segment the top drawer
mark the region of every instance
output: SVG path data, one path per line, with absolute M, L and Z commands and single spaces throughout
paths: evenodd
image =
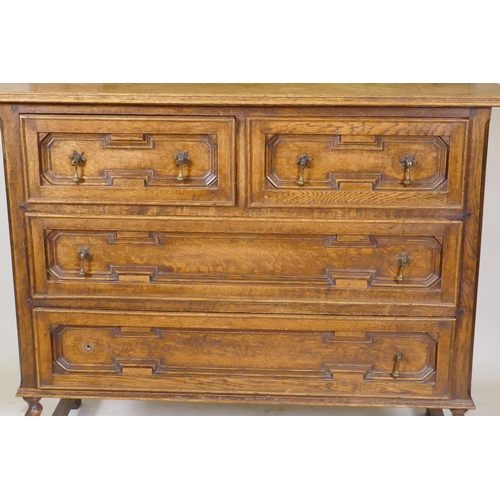
M 463 204 L 462 194 L 467 136 L 467 119 L 420 119 L 372 118 L 326 119 L 320 118 L 298 119 L 279 119 L 251 118 L 249 122 L 250 140 L 250 206 L 298 207 L 411 208 L 461 208 Z
M 24 160 L 27 171 L 29 201 L 57 203 L 104 203 L 131 204 L 144 203 L 170 205 L 234 205 L 234 138 L 235 123 L 233 118 L 144 117 L 21 115 L 21 126 Z

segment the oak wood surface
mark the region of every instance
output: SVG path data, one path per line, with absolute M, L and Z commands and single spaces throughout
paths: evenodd
M 465 164 L 467 120 L 373 119 L 369 118 L 337 120 L 288 118 L 278 119 L 248 118 L 250 181 L 249 206 L 331 207 L 384 205 L 390 207 L 411 206 L 424 208 L 445 205 L 461 207 L 463 203 L 463 179 Z M 300 173 L 295 161 L 303 153 L 311 159 L 311 164 L 304 172 L 305 185 L 297 184 Z M 405 173 L 401 163 L 405 157 L 413 157 L 418 162 L 412 167 L 409 185 L 404 185 Z
M 156 392 L 149 390 L 116 390 L 112 391 L 100 389 L 94 390 L 88 388 L 30 389 L 20 388 L 16 395 L 20 397 L 28 396 L 33 397 L 59 398 L 106 399 L 114 400 L 125 399 L 131 399 L 148 401 L 195 402 L 230 403 L 314 405 L 323 406 L 353 406 L 382 407 L 386 406 L 404 408 L 450 408 L 450 398 L 402 397 L 385 397 L 381 395 L 374 397 L 361 397 L 357 395 L 341 396 L 309 396 L 305 395 L 299 396 L 288 395 L 284 396 L 274 395 L 241 395 L 201 393 L 169 393 L 162 391 Z M 476 407 L 471 399 L 463 400 L 454 399 L 452 402 L 454 407 L 473 411 Z
M 90 103 L 183 104 L 209 104 L 213 105 L 232 104 L 275 105 L 331 105 L 438 106 L 484 106 L 488 107 L 500 105 L 500 87 L 495 84 L 290 84 L 273 83 L 269 84 L 111 84 L 33 84 L 0 84 L 0 102 L 22 103 L 27 102 Z
M 33 202 L 38 199 L 54 198 L 61 201 L 119 202 L 123 200 L 137 204 L 146 199 L 157 204 L 170 204 L 193 205 L 199 204 L 220 205 L 234 205 L 234 118 L 156 118 L 91 116 L 93 117 L 41 115 L 21 115 L 24 161 L 28 168 L 28 201 Z M 178 180 L 179 169 L 175 160 L 176 154 L 182 151 L 188 153 L 189 161 L 183 170 L 184 180 Z M 71 159 L 72 152 L 85 152 L 85 162 L 77 169 L 78 181 L 74 182 L 73 177 L 75 172 Z
M 31 271 L 28 266 L 26 247 L 27 239 L 24 218 L 26 207 L 25 203 L 26 197 L 25 193 L 22 158 L 18 140 L 20 131 L 16 113 L 7 105 L 0 105 L 0 121 L 2 136 L 2 145 L 6 185 L 12 261 L 14 276 L 14 290 L 16 305 L 16 313 L 21 371 L 21 387 L 36 387 L 37 383 L 35 374 L 36 354 L 32 321 L 32 301 L 29 286 Z
M 454 361 L 452 365 L 453 376 L 452 395 L 458 398 L 462 397 L 466 398 L 471 396 L 472 361 L 478 282 L 479 261 L 481 242 L 482 214 L 484 199 L 484 184 L 486 164 L 486 155 L 488 132 L 491 110 L 486 109 L 471 113 L 471 136 L 469 144 L 468 162 L 469 166 L 466 187 L 466 203 L 467 211 L 464 221 L 464 236 L 461 252 L 462 263 L 460 285 L 458 324 L 457 333 L 455 338 Z
M 34 274 L 33 295 L 80 295 L 84 298 L 113 295 L 117 303 L 120 296 L 136 297 L 139 303 L 134 307 L 141 310 L 144 297 L 165 302 L 174 299 L 192 299 L 194 305 L 198 299 L 223 299 L 227 307 L 229 301 L 284 301 L 295 304 L 295 314 L 304 313 L 303 303 L 332 304 L 339 302 L 372 302 L 392 304 L 422 304 L 421 314 L 427 315 L 426 307 L 433 304 L 446 308 L 455 307 L 458 273 L 458 262 L 455 250 L 460 243 L 462 225 L 458 222 L 397 224 L 378 221 L 374 231 L 374 223 L 349 221 L 313 223 L 306 221 L 277 224 L 269 221 L 219 220 L 158 220 L 126 219 L 44 218 L 30 215 L 30 259 Z M 403 271 L 403 282 L 395 281 L 400 270 L 398 260 L 401 252 L 408 252 L 411 262 Z M 82 264 L 76 252 L 82 247 L 90 249 L 91 257 L 83 263 L 84 276 L 79 274 Z
M 113 311 L 85 311 L 35 310 L 37 341 L 39 348 L 39 379 L 42 387 L 51 388 L 85 387 L 118 390 L 154 389 L 169 392 L 330 396 L 353 393 L 363 397 L 381 394 L 390 397 L 414 396 L 441 397 L 446 396 L 448 384 L 448 361 L 453 334 L 454 320 L 380 318 L 376 319 L 350 318 L 293 317 L 254 315 L 250 321 L 246 315 L 189 315 L 142 313 L 117 313 Z M 395 356 L 399 352 L 403 355 L 400 365 L 396 366 Z
M 0 85 L 0 112 L 11 234 L 22 379 L 18 395 L 27 398 L 29 415 L 41 414 L 41 396 L 74 400 L 87 397 L 376 406 L 386 405 L 428 408 L 431 413 L 447 407 L 456 415 L 474 408 L 470 390 L 485 157 L 490 106 L 500 104 L 500 87 L 493 85 L 245 85 L 13 85 Z M 191 151 L 187 180 L 178 185 L 174 155 L 181 150 Z M 313 158 L 303 186 L 298 186 L 297 156 L 306 154 Z M 75 184 L 70 156 L 76 149 L 88 156 Z M 415 154 L 410 185 L 403 185 L 402 156 Z M 91 256 L 81 264 L 76 250 L 89 246 Z M 399 254 L 409 252 L 409 263 L 400 269 Z M 62 401 L 62 414 L 72 405 Z
M 84 113 L 89 113 L 116 118 L 121 115 L 144 117 L 150 114 L 161 116 L 189 116 L 193 118 L 220 116 L 235 116 L 240 132 L 236 135 L 237 203 L 232 206 L 223 206 L 229 203 L 189 200 L 189 196 L 194 194 L 193 189 L 183 184 L 177 194 L 177 202 L 172 195 L 172 187 L 158 197 L 158 187 L 144 185 L 144 176 L 137 176 L 137 161 L 127 162 L 127 169 L 131 168 L 126 178 L 116 180 L 143 184 L 142 190 L 136 183 L 134 190 L 124 195 L 125 186 L 109 186 L 95 193 L 96 186 L 88 186 L 84 175 L 81 183 L 75 184 L 69 179 L 64 180 L 65 185 L 40 187 L 41 180 L 36 172 L 36 167 L 39 163 L 38 154 L 25 152 L 25 157 L 33 159 L 28 175 L 31 194 L 26 201 L 28 209 L 54 211 L 58 213 L 74 214 L 76 209 L 79 213 L 153 216 L 158 215 L 192 215 L 211 216 L 288 218 L 298 215 L 312 219 L 387 218 L 418 218 L 421 214 L 420 206 L 414 203 L 416 195 L 427 200 L 425 205 L 427 217 L 462 219 L 464 210 L 458 205 L 443 205 L 444 198 L 449 195 L 438 192 L 423 194 L 411 189 L 406 193 L 394 190 L 385 193 L 376 193 L 379 203 L 373 203 L 373 195 L 367 199 L 371 202 L 366 205 L 367 195 L 365 190 L 344 191 L 341 195 L 364 197 L 365 205 L 357 203 L 338 205 L 325 204 L 313 206 L 302 203 L 298 208 L 295 203 L 288 202 L 281 207 L 269 203 L 257 205 L 256 201 L 248 210 L 249 198 L 246 192 L 250 179 L 246 164 L 247 160 L 246 120 L 255 113 L 255 109 L 247 107 L 159 107 L 142 107 L 50 106 L 38 107 L 18 105 L 15 115 L 34 115 L 38 113 L 69 117 L 81 116 L 85 125 L 93 121 Z M 260 110 L 259 115 L 286 117 L 295 121 L 299 115 L 339 117 L 349 116 L 372 117 L 440 118 L 441 122 L 452 119 L 469 117 L 469 110 L 446 108 L 347 108 L 301 108 L 273 107 Z M 69 154 L 61 167 L 67 171 L 70 166 Z M 377 171 L 380 177 L 384 169 L 379 163 Z M 227 182 L 227 171 L 218 174 Z M 394 207 L 394 201 L 399 199 L 399 208 Z M 381 194 L 387 199 L 380 205 Z M 148 123 L 143 118 L 136 123 Z M 372 154 L 365 154 L 364 158 L 369 159 Z M 456 181 L 461 176 L 451 175 Z M 434 203 L 438 208 L 431 208 L 430 203 Z M 161 158 L 163 164 L 169 159 Z M 441 138 L 434 136 L 433 140 Z

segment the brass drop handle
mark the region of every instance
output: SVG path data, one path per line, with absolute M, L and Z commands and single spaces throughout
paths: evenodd
M 403 273 L 404 269 L 408 267 L 411 259 L 410 258 L 409 252 L 400 252 L 397 259 L 398 267 L 398 274 L 395 280 L 399 283 L 403 282 L 404 278 Z
M 87 161 L 85 157 L 83 152 L 79 153 L 75 151 L 70 157 L 72 164 L 74 168 L 74 174 L 73 179 L 72 179 L 74 183 L 78 183 L 79 182 L 81 178 L 79 175 L 78 168 L 80 167 Z
M 85 276 L 85 260 L 89 260 L 92 255 L 89 248 L 87 247 L 82 247 L 77 250 L 77 255 L 79 256 L 80 262 L 80 269 L 78 274 L 81 276 Z
M 179 169 L 179 173 L 177 177 L 176 176 L 177 181 L 181 182 L 184 181 L 183 168 L 187 166 L 188 166 L 189 162 L 190 162 L 187 151 L 178 151 L 175 156 L 175 160 L 176 164 Z
M 403 353 L 401 352 L 397 352 L 394 359 L 395 359 L 395 362 L 393 371 L 391 374 L 393 378 L 398 378 L 399 376 L 399 371 L 401 362 L 403 358 Z
M 304 154 L 299 156 L 298 155 L 295 165 L 299 166 L 300 173 L 299 176 L 298 180 L 296 182 L 299 186 L 303 186 L 305 183 L 304 176 L 304 172 L 306 168 L 310 168 L 312 159 L 306 154 Z
M 415 155 L 410 155 L 406 154 L 401 160 L 400 158 L 400 163 L 402 163 L 402 168 L 404 169 L 405 173 L 402 183 L 405 187 L 409 187 L 412 183 L 411 176 L 411 172 L 414 166 L 417 162 Z

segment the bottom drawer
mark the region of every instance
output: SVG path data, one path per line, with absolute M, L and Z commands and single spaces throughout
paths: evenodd
M 450 349 L 454 323 L 453 319 L 341 318 L 304 316 L 292 317 L 269 315 L 218 315 L 99 311 L 75 311 L 34 309 L 38 354 L 39 387 L 71 390 L 136 391 L 176 394 L 267 395 L 331 397 L 338 396 L 443 397 L 448 394 Z

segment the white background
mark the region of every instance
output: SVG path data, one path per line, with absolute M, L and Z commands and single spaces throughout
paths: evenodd
M 0 82 L 395 82 L 500 82 L 498 19 L 493 2 L 420 1 L 292 2 L 275 1 L 229 2 L 213 1 L 153 2 L 95 1 L 75 2 L 6 2 L 0 5 Z M 497 419 L 404 419 L 368 417 L 364 418 L 292 419 L 147 419 L 0 419 L 0 490 L 18 498 L 54 492 L 57 486 L 76 499 L 112 494 L 121 498 L 168 496 L 174 498 L 299 498 L 341 495 L 346 498 L 366 496 L 410 499 L 445 494 L 454 498 L 497 498 L 499 488 L 489 451 L 498 452 Z M 500 197 L 500 113 L 496 110 L 491 123 L 473 383 L 473 396 L 479 408 L 474 414 L 500 415 L 499 364 L 500 303 L 499 299 Z M 17 356 L 9 251 L 4 200 L 0 201 L 0 365 L 15 379 Z

